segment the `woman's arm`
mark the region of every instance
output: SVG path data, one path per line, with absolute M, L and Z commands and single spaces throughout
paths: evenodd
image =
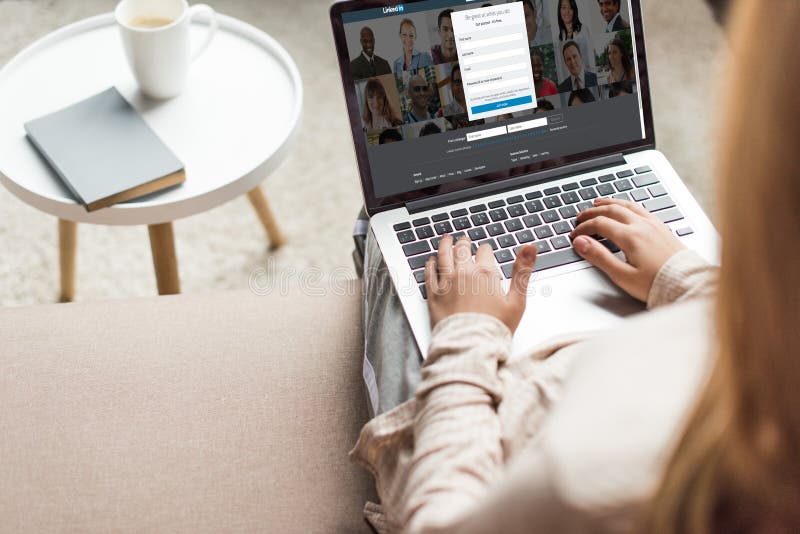
M 501 399 L 497 372 L 499 363 L 507 359 L 513 331 L 518 325 L 525 307 L 527 287 L 536 254 L 536 247 L 529 245 L 522 249 L 514 265 L 511 288 L 507 295 L 502 291 L 501 280 L 491 248 L 487 245 L 479 247 L 473 264 L 469 239 L 461 239 L 453 246 L 451 236 L 444 236 L 440 242 L 438 255 L 426 264 L 426 279 L 433 330 L 432 340 L 416 396 L 419 407 L 414 425 L 414 451 L 395 519 L 409 532 L 433 532 L 450 530 L 478 506 L 486 496 L 489 487 L 502 477 L 504 461 L 496 408 Z
M 719 268 L 705 261 L 695 252 L 689 249 L 684 249 L 669 258 L 658 272 L 651 286 L 646 303 L 649 309 L 694 298 L 713 295 L 716 290 Z
M 414 451 L 401 503 L 399 522 L 410 532 L 420 533 L 452 528 L 463 517 L 478 507 L 489 487 L 500 478 L 504 462 L 500 439 L 500 425 L 495 408 L 501 399 L 497 371 L 498 363 L 506 359 L 510 348 L 511 332 L 500 320 L 484 314 L 460 313 L 446 318 L 436 326 L 417 395 L 419 409 L 414 425 Z

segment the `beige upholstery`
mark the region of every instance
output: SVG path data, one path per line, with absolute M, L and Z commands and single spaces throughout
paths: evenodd
M 293 532 L 370 532 L 360 514 L 365 499 L 373 499 L 370 477 L 346 457 L 367 417 L 365 396 L 360 378 L 362 350 L 359 285 L 355 282 L 325 296 L 309 296 L 294 288 L 286 295 L 257 296 L 244 292 L 0 309 L 0 532 L 39 531 L 215 532 L 228 531 Z

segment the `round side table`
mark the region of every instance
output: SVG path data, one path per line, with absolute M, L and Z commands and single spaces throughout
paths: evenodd
M 58 218 L 62 301 L 73 300 L 74 289 L 77 224 L 147 225 L 159 294 L 180 293 L 172 221 L 210 209 L 246 193 L 266 231 L 272 248 L 280 247 L 285 241 L 259 185 L 285 156 L 299 120 L 302 103 L 302 84 L 297 68 L 285 49 L 263 32 L 237 19 L 218 14 L 219 29 L 208 49 L 191 65 L 189 85 L 182 95 L 169 100 L 152 100 L 141 94 L 127 64 L 113 14 L 108 13 L 80 21 L 45 36 L 18 54 L 0 72 L 0 180 L 13 194 L 26 203 Z M 78 203 L 25 137 L 24 123 L 98 93 L 111 86 L 115 86 L 185 165 L 186 181 L 176 188 L 89 213 Z M 207 20 L 193 21 L 191 37 L 199 43 L 207 30 Z

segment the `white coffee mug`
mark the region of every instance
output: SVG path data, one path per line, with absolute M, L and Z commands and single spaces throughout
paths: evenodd
M 214 10 L 205 4 L 199 4 L 189 7 L 186 0 L 122 0 L 114 11 L 119 26 L 127 59 L 142 92 L 150 97 L 162 99 L 174 97 L 183 91 L 187 83 L 190 64 L 204 52 L 214 37 L 218 24 Z M 195 51 L 191 52 L 190 33 L 190 24 L 193 17 L 201 12 L 209 17 L 209 30 L 204 40 Z

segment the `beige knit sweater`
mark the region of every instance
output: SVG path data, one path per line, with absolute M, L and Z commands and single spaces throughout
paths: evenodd
M 623 532 L 630 529 L 640 505 L 652 494 L 694 399 L 704 383 L 711 363 L 709 296 L 715 289 L 716 269 L 686 249 L 672 256 L 659 271 L 648 296 L 648 310 L 683 301 L 690 301 L 629 319 L 620 329 L 597 335 L 576 334 L 541 344 L 525 354 L 510 359 L 511 333 L 501 321 L 484 314 L 456 314 L 440 322 L 435 328 L 416 397 L 366 424 L 350 456 L 372 471 L 382 505 L 367 503 L 364 515 L 379 532 Z

